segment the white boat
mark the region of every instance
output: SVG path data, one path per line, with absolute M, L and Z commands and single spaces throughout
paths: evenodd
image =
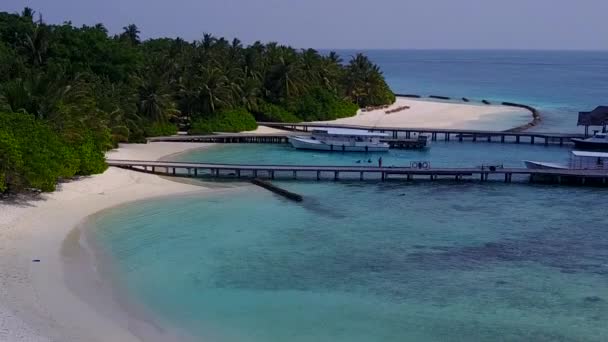
M 608 151 L 608 133 L 604 132 L 600 133 L 596 132 L 593 136 L 586 139 L 571 139 L 577 149 L 592 150 Z
M 380 140 L 389 136 L 384 133 L 371 132 L 363 130 L 346 129 L 334 128 L 320 129 L 314 128 L 310 136 L 291 136 L 289 140 L 292 146 L 297 149 L 319 150 L 326 151 L 353 152 L 387 152 L 389 149 L 389 144 Z
M 524 160 L 525 165 L 529 169 L 577 169 L 608 170 L 608 152 L 580 151 L 572 151 L 569 163 L 565 164 Z
M 568 169 L 568 166 L 566 165 L 556 163 L 542 162 L 523 160 L 524 163 L 528 169 Z

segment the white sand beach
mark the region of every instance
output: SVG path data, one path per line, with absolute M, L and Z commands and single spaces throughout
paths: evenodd
M 61 184 L 56 192 L 41 195 L 40 199 L 13 203 L 0 203 L 0 341 L 59 341 L 63 342 L 78 341 L 142 341 L 131 331 L 139 327 L 128 326 L 131 323 L 120 324 L 81 299 L 68 288 L 65 277 L 65 263 L 62 257 L 62 245 L 74 228 L 88 216 L 104 209 L 132 201 L 160 196 L 218 191 L 204 187 L 173 182 L 154 175 L 141 173 L 115 168 L 110 168 L 102 174 Z M 152 143 L 146 144 L 121 146 L 118 150 L 109 152 L 108 157 L 116 159 L 142 159 L 155 160 L 167 155 L 207 146 L 203 144 L 177 143 Z M 41 262 L 32 262 L 37 258 Z
M 429 100 L 398 97 L 395 103 L 387 108 L 368 111 L 359 111 L 356 116 L 324 122 L 373 127 L 434 128 L 469 129 L 487 129 L 491 126 L 493 130 L 505 130 L 529 123 L 532 119 L 532 115 L 529 111 L 507 106 L 491 104 L 492 105 L 479 104 L 446 102 Z M 410 108 L 387 114 L 386 112 L 394 110 L 400 107 L 408 107 Z

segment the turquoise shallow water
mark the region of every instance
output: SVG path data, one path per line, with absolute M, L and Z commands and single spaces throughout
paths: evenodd
M 409 186 L 402 183 L 283 183 L 278 183 L 305 196 L 303 204 L 291 203 L 263 190 L 251 187 L 235 193 L 208 197 L 189 197 L 154 200 L 113 209 L 96 218 L 91 232 L 101 248 L 110 255 L 118 277 L 132 295 L 165 321 L 191 332 L 202 341 L 414 341 L 476 340 L 601 341 L 608 339 L 608 219 L 603 210 L 592 210 L 607 193 L 599 189 L 493 184 L 467 184 L 423 183 Z
M 288 144 L 224 144 L 175 156 L 173 159 L 177 161 L 193 161 L 213 163 L 283 164 L 318 165 L 367 165 L 370 159 L 375 166 L 379 157 L 383 157 L 383 164 L 387 166 L 409 166 L 414 161 L 428 161 L 432 166 L 443 167 L 472 167 L 484 164 L 501 164 L 512 167 L 524 167 L 522 160 L 531 160 L 567 163 L 570 156 L 570 149 L 565 147 L 537 145 L 516 144 L 453 142 L 433 142 L 426 150 L 391 150 L 387 153 L 332 153 L 313 151 L 296 150 Z
M 107 256 L 118 285 L 161 321 L 161 326 L 176 326 L 205 341 L 608 341 L 608 218 L 604 205 L 607 189 L 464 182 L 375 183 L 277 182 L 305 197 L 304 203 L 294 204 L 261 189 L 249 187 L 229 194 L 160 199 L 126 205 L 94 216 L 89 232 L 97 247 Z M 591 109 L 608 97 L 608 52 L 462 51 L 367 51 L 371 58 L 382 67 L 393 90 L 400 92 L 508 100 L 536 105 L 543 111 L 544 123 L 535 129 L 550 131 L 574 131 L 577 111 Z M 385 165 L 405 166 L 414 161 L 430 161 L 432 166 L 467 167 L 490 163 L 522 167 L 522 159 L 566 163 L 570 152 L 567 148 L 506 144 L 434 142 L 427 151 L 393 151 L 382 155 Z M 250 145 L 217 146 L 174 157 L 180 161 L 268 164 L 358 165 L 370 159 L 375 163 L 380 154 L 298 152 L 285 145 Z M 347 57 L 355 52 L 341 51 Z

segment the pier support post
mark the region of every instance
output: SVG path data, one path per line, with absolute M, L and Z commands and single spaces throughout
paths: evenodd
M 503 135 L 505 134 L 501 135 L 501 143 L 505 143 L 505 135 Z
M 560 138 L 559 143 L 560 146 L 563 146 L 563 138 Z
M 487 140 L 487 142 L 491 142 L 492 140 L 492 136 L 490 135 L 488 135 Z
M 198 177 L 198 168 L 196 168 L 195 167 L 194 172 L 195 177 Z
M 191 175 L 192 171 L 191 168 L 187 168 L 188 172 L 188 177 L 189 177 L 193 176 Z
M 362 170 L 360 173 L 360 181 L 363 181 L 364 179 L 364 173 Z
M 516 135 L 516 144 L 519 144 L 520 142 L 520 136 L 518 135 Z
M 157 172 L 155 170 L 155 166 L 152 166 L 152 173 L 153 173 Z
M 477 141 L 477 134 L 474 133 L 472 136 L 472 141 L 475 142 Z
M 549 142 L 549 138 L 547 137 L 543 138 L 545 139 L 544 145 L 547 146 L 548 146 Z
M 410 139 L 410 131 L 406 131 L 406 138 L 409 139 Z
M 463 134 L 461 133 L 459 134 L 458 135 L 458 140 L 459 142 L 463 142 Z
M 275 174 L 274 170 L 271 170 L 270 173 L 270 178 L 274 180 L 275 178 Z
M 258 170 L 253 170 L 253 174 L 254 178 L 257 178 L 258 176 Z
M 381 180 L 384 181 L 385 181 L 386 177 L 386 176 L 385 172 L 381 172 Z
M 236 171 L 237 178 L 241 178 L 241 171 L 242 170 L 238 169 Z
M 437 139 L 437 133 L 435 132 L 433 132 L 431 137 L 432 141 L 436 141 Z
M 335 181 L 339 180 L 339 173 L 338 171 L 334 171 L 334 179 Z
M 293 170 L 293 179 L 297 179 L 297 171 L 295 170 Z
M 450 141 L 450 134 L 451 133 L 447 132 L 445 134 L 445 141 Z
M 535 142 L 535 136 L 531 136 L 530 142 L 532 143 L 530 144 L 534 144 Z
M 173 167 L 172 170 L 172 174 L 175 175 L 176 173 L 175 167 Z
M 315 172 L 317 173 L 316 176 L 317 181 L 321 180 L 320 179 L 320 176 L 321 172 L 319 171 Z

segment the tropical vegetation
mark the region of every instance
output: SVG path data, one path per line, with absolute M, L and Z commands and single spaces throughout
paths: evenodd
M 19 14 L 0 12 L 0 194 L 28 189 L 53 190 L 58 179 L 104 171 L 104 152 L 121 142 L 139 143 L 149 136 L 174 134 L 179 130 L 188 130 L 192 133 L 229 132 L 256 129 L 256 120 L 277 121 L 329 120 L 353 115 L 359 107 L 387 104 L 395 100 L 379 68 L 363 55 L 358 54 L 345 64 L 336 53 L 323 54 L 313 49 L 299 50 L 275 43 L 264 44 L 259 41 L 245 47 L 237 38 L 231 41 L 206 34 L 199 40 L 188 42 L 179 38 L 161 38 L 142 41 L 139 29 L 134 25 L 125 26 L 121 34 L 111 35 L 102 24 L 77 27 L 68 22 L 58 25 L 47 24 L 29 7 Z

